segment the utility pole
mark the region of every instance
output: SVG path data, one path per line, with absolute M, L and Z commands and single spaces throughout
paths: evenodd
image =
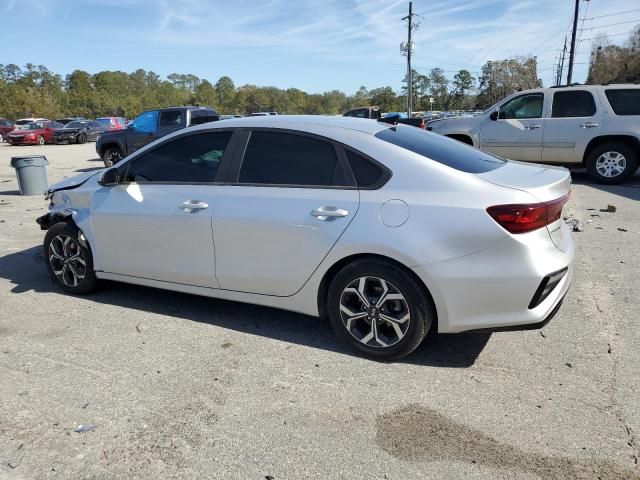
M 573 23 L 571 42 L 571 48 L 570 52 L 568 69 L 567 80 L 567 85 L 571 85 L 572 79 L 574 60 L 575 47 L 576 39 L 577 27 L 579 11 L 579 0 L 575 0 L 575 7 Z
M 559 77 L 558 86 L 561 84 L 564 66 L 565 57 L 567 50 L 567 38 L 565 35 L 564 45 L 560 62 L 560 73 Z
M 409 118 L 411 118 L 412 112 L 412 78 L 411 59 L 412 47 L 413 49 L 412 40 L 413 16 L 412 7 L 412 2 L 409 2 L 409 12 L 408 16 L 402 18 L 402 20 L 408 20 L 408 34 L 406 47 L 401 45 L 401 50 L 405 49 L 407 56 L 407 114 Z

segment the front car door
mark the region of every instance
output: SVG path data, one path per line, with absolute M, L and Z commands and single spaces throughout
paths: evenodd
M 538 162 L 541 158 L 542 144 L 544 125 L 543 120 L 544 112 L 544 92 L 534 92 L 518 95 L 508 100 L 500 106 L 498 112 L 486 118 L 482 124 L 480 134 L 480 148 L 502 157 L 517 160 Z
M 566 163 L 582 163 L 583 155 L 591 139 L 600 133 L 602 120 L 602 109 L 598 108 L 593 94 L 587 90 L 573 89 L 552 91 L 551 100 L 551 116 L 545 120 L 542 160 L 543 162 Z
M 213 231 L 216 248 L 216 274 L 221 289 L 279 296 L 291 296 L 302 287 L 332 248 L 354 217 L 359 207 L 359 194 L 345 173 L 348 168 L 340 147 L 335 146 L 327 138 L 280 130 L 252 130 L 245 150 L 239 147 L 232 171 L 232 184 L 221 187 L 214 213 Z
M 154 134 L 157 130 L 158 126 L 158 111 L 147 111 L 135 118 L 127 128 L 126 139 L 127 155 L 143 147 L 155 139 Z
M 115 186 L 100 188 L 94 195 L 92 203 L 92 222 L 95 246 L 96 264 L 100 270 L 116 274 L 190 285 L 216 288 L 214 249 L 211 222 L 214 205 L 219 188 L 218 181 L 222 165 L 230 154 L 228 148 L 233 134 L 229 131 L 210 131 L 193 133 L 173 138 L 117 167 L 122 182 Z

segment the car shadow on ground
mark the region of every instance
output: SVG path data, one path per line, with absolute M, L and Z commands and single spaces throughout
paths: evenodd
M 637 173 L 632 177 L 618 185 L 605 185 L 594 182 L 588 175 L 585 169 L 572 169 L 571 172 L 572 182 L 575 184 L 589 186 L 593 188 L 624 197 L 633 200 L 640 200 L 640 173 Z M 594 208 L 603 208 L 607 205 L 602 206 L 594 206 Z
M 304 315 L 271 308 L 192 295 L 114 282 L 103 282 L 99 291 L 85 297 L 86 301 L 108 304 L 217 326 L 253 335 L 272 338 L 287 342 L 349 355 L 356 355 L 339 342 L 328 321 Z M 401 362 L 417 365 L 452 368 L 464 368 L 472 366 L 492 335 L 485 333 L 468 333 L 453 335 L 430 335 L 417 351 Z M 47 273 L 41 246 L 35 246 L 26 250 L 9 254 L 0 258 L 0 277 L 9 280 L 13 286 L 10 292 L 18 294 L 30 291 L 55 293 L 62 296 L 66 295 L 52 282 Z
M 5 196 L 3 195 L 12 196 L 16 196 L 21 195 L 20 191 L 18 190 L 9 190 L 5 191 L 0 191 L 0 196 Z

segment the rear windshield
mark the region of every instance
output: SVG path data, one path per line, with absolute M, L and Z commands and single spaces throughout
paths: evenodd
M 616 115 L 640 115 L 640 89 L 606 89 L 605 92 L 607 98 L 613 110 Z
M 455 140 L 444 137 L 412 126 L 399 125 L 392 128 L 383 130 L 375 134 L 377 138 L 408 150 L 457 170 L 469 173 L 484 173 L 498 168 L 504 165 L 506 161 L 498 157 L 486 153 Z

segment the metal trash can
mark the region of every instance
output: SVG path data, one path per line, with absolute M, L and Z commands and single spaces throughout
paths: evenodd
M 48 162 L 45 156 L 33 155 L 35 156 L 28 156 L 12 157 L 11 162 L 11 166 L 15 168 L 20 192 L 23 195 L 37 195 L 44 194 L 48 187 L 46 171 L 46 166 Z

